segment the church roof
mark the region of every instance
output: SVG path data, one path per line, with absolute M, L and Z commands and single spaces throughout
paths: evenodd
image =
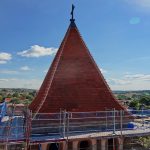
M 37 95 L 29 107 L 33 112 L 40 113 L 44 113 L 59 112 L 61 108 L 61 110 L 72 111 L 76 112 L 99 111 L 107 110 L 115 108 L 117 110 L 125 109 L 119 103 L 113 95 L 100 70 L 96 64 L 87 47 L 83 40 L 75 23 L 73 18 L 71 22 L 64 38 L 54 59 L 42 84 L 39 91 L 38 91 Z

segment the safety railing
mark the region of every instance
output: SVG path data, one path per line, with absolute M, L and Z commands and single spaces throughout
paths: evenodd
M 106 111 L 86 112 L 69 112 L 63 111 L 59 113 L 51 113 L 47 114 L 41 113 L 43 114 L 37 114 L 32 121 L 32 130 L 31 128 L 32 134 L 30 134 L 34 137 L 41 137 L 45 136 L 49 137 L 64 138 L 74 135 L 81 134 L 97 132 L 111 132 L 115 134 L 115 132 L 120 131 L 123 135 L 123 131 L 130 130 L 139 130 L 146 129 L 150 128 L 150 110 L 141 110 L 137 111 L 137 110 L 132 111 L 114 110 L 112 111 Z
M 23 141 L 27 143 L 36 141 L 51 140 L 51 139 L 56 140 L 68 138 L 70 136 L 85 134 L 94 133 L 110 133 L 114 134 L 119 131 L 122 135 L 127 133 L 126 131 L 132 130 L 135 135 L 139 130 L 141 134 L 142 133 L 150 132 L 150 110 L 129 111 L 117 110 L 107 111 L 85 112 L 72 112 L 62 111 L 58 113 L 39 113 L 34 116 L 29 110 L 24 112 L 19 112 L 9 113 L 4 117 L 8 118 L 4 122 L 0 122 L 0 143 L 12 142 L 16 142 Z

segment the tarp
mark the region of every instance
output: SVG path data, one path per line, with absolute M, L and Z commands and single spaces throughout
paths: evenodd
M 1 121 L 6 114 L 7 111 L 7 107 L 6 102 L 4 102 L 0 104 L 0 123 Z

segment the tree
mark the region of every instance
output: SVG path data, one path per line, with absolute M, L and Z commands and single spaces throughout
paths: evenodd
M 12 98 L 12 96 L 10 93 L 8 94 L 7 95 L 8 98 Z
M 1 94 L 0 96 L 0 103 L 4 102 L 3 101 L 3 98 Z
M 29 105 L 32 101 L 33 100 L 27 100 L 27 99 L 23 101 L 24 106 L 25 105 Z
M 34 92 L 29 92 L 29 95 L 32 95 L 34 97 L 36 95 L 36 91 L 32 91 Z
M 33 100 L 33 96 L 32 95 L 28 95 L 27 94 L 26 99 L 31 100 Z
M 13 95 L 13 97 L 19 97 L 18 91 L 17 93 L 16 91 Z
M 128 99 L 128 97 L 124 95 L 120 94 L 117 96 L 119 98 L 117 99 L 124 100 Z
M 141 143 L 142 146 L 146 148 L 150 148 L 150 137 L 148 136 L 146 137 L 141 137 L 137 140 Z
M 130 102 L 129 107 L 130 107 L 134 108 L 139 109 L 139 107 L 140 105 L 138 100 L 134 100 Z
M 145 105 L 148 106 L 150 105 L 150 97 L 148 96 L 144 96 L 140 98 L 142 99 L 139 100 L 140 103 Z
M 21 101 L 17 98 L 13 98 L 11 101 L 12 103 L 19 104 L 20 102 Z

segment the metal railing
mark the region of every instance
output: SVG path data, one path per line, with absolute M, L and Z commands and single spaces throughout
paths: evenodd
M 139 133 L 138 132 L 146 134 L 150 133 L 150 110 L 131 111 L 113 110 L 111 111 L 106 111 L 84 112 L 72 112 L 62 111 L 58 113 L 39 113 L 35 115 L 28 111 L 24 112 L 19 112 L 15 111 L 14 113 L 7 114 L 8 120 L 0 123 L 0 143 L 17 142 L 25 142 L 29 144 L 29 142 L 52 140 L 61 140 L 69 138 L 73 136 L 83 135 L 86 134 L 99 133 L 98 137 L 99 136 L 111 134 L 117 134 L 124 135 L 131 131 L 135 134 Z
M 32 134 L 30 134 L 34 137 L 38 136 L 38 137 L 42 136 L 55 137 L 59 139 L 60 138 L 66 138 L 70 136 L 81 134 L 104 132 L 111 132 L 114 134 L 118 131 L 120 131 L 123 135 L 123 131 L 130 130 L 138 130 L 142 129 L 144 130 L 150 128 L 150 119 L 149 121 L 150 114 L 150 110 L 130 111 L 122 111 L 114 110 L 112 111 L 106 111 L 86 112 L 69 112 L 63 111 L 59 113 L 55 113 L 43 114 L 45 113 L 40 114 L 40 113 L 36 115 L 32 121 L 32 128 L 31 130 Z

